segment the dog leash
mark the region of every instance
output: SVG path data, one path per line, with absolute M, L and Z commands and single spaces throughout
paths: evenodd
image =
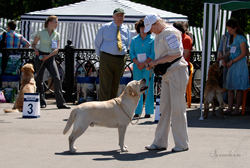
M 124 109 L 119 102 L 115 99 L 114 100 L 122 109 L 122 110 L 126 115 L 129 119 L 131 124 L 134 125 L 136 125 L 139 121 L 141 114 L 143 110 L 144 109 L 142 109 L 140 114 L 136 122 L 134 123 L 132 122 L 132 118 L 130 118 L 130 116 L 126 113 Z M 150 83 L 153 71 L 153 69 L 151 69 L 150 74 L 149 80 L 149 84 L 148 88 L 149 88 L 151 83 Z M 148 94 L 148 90 L 147 93 L 145 97 L 145 101 L 146 99 Z
M 124 109 L 119 102 L 115 99 L 113 100 L 120 106 L 122 110 L 126 115 L 129 119 L 131 124 L 133 125 L 137 124 L 139 120 L 138 119 L 136 123 L 133 123 L 131 118 L 130 117 L 125 111 Z
M 43 61 L 39 69 L 34 78 L 36 79 L 36 78 L 40 71 L 43 66 L 43 65 L 45 61 Z
M 149 91 L 149 90 L 151 82 L 151 78 L 153 73 L 154 66 L 150 71 L 149 84 L 147 92 L 145 96 L 145 102 Z M 142 109 L 140 113 L 136 123 L 138 122 L 141 116 L 143 110 L 143 106 Z

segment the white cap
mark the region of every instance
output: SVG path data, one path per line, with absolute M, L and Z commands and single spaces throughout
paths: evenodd
M 161 18 L 155 13 L 151 13 L 153 14 L 149 14 L 145 17 L 144 22 L 145 27 L 144 32 L 144 33 L 148 33 L 146 32 L 150 31 L 152 24 L 153 24 L 158 20 Z

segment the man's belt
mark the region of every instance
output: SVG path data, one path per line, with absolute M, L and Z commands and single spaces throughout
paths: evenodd
M 100 51 L 103 53 L 110 56 L 118 58 L 124 58 L 125 55 L 115 55 L 108 53 L 107 53 L 103 51 Z

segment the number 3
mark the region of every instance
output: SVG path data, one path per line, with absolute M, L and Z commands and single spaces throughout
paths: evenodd
M 28 114 L 32 114 L 33 112 L 33 103 L 32 105 L 31 103 L 27 105 L 30 107 L 30 111 L 27 111 Z

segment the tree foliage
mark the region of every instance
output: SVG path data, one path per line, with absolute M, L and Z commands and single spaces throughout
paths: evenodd
M 131 0 L 134 2 L 143 4 L 154 7 L 160 9 L 176 13 L 186 15 L 188 16 L 189 24 L 191 26 L 198 27 L 202 27 L 203 21 L 203 14 L 204 2 L 201 0 L 145 0 Z M 0 0 L 0 18 L 16 19 L 20 19 L 21 15 L 29 12 L 43 10 L 55 7 L 61 6 L 78 2 L 82 0 Z M 240 10 L 232 12 L 232 17 L 238 20 L 241 24 L 242 29 L 247 33 L 250 34 L 250 10 L 249 9 L 245 10 Z
M 176 13 L 181 14 L 188 16 L 189 24 L 189 25 L 197 27 L 202 27 L 203 21 L 203 12 L 204 2 L 200 0 L 153 0 L 155 1 L 147 0 L 131 0 L 137 3 L 141 3 L 150 6 L 160 9 Z
M 55 7 L 61 6 L 78 2 L 80 2 L 80 0 L 0 0 L 0 10 L 0 16 L 1 18 L 14 19 L 19 19 L 21 15 L 26 13 L 36 11 L 43 10 Z
M 246 34 L 250 34 L 250 9 L 243 9 L 241 10 L 233 11 L 231 16 L 232 18 L 237 20 L 239 23 L 242 29 L 245 33 Z
M 188 16 L 189 24 L 190 26 L 199 27 L 203 27 L 203 19 L 204 1 L 200 0 L 153 0 L 155 1 L 147 0 L 131 0 L 137 3 L 141 3 L 147 5 L 164 10 Z M 244 9 L 240 10 L 234 11 L 232 13 L 232 18 L 233 18 L 239 21 L 241 27 L 246 34 L 250 34 L 250 9 Z

